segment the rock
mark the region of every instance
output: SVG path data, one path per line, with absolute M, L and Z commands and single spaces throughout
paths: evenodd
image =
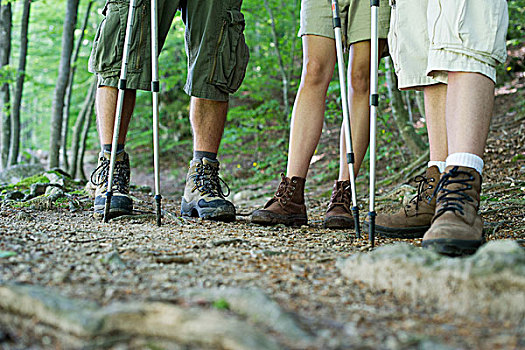
M 113 250 L 112 252 L 107 254 L 102 260 L 110 266 L 118 269 L 127 267 L 126 266 L 126 265 L 122 260 L 117 250 Z
M 173 263 L 178 264 L 188 264 L 192 262 L 194 262 L 194 257 L 190 255 L 161 255 L 163 256 L 159 256 L 155 257 L 155 261 L 158 263 L 169 264 Z
M 54 184 L 62 186 L 66 185 L 65 184 L 64 175 L 59 175 L 55 172 L 49 171 L 51 172 L 47 172 L 43 175 L 49 180 L 50 184 Z
M 19 329 L 18 332 L 31 333 L 40 323 L 49 326 L 49 332 L 55 330 L 56 346 L 65 338 L 72 335 L 76 337 L 78 348 L 90 347 L 90 341 L 96 337 L 99 342 L 116 334 L 123 336 L 143 336 L 153 340 L 170 340 L 190 348 L 211 348 L 240 350 L 263 349 L 282 349 L 275 340 L 243 321 L 215 309 L 203 310 L 196 308 L 185 308 L 172 304 L 157 302 L 142 302 L 114 303 L 104 307 L 92 302 L 66 298 L 55 291 L 32 285 L 0 285 L 0 321 L 7 317 L 30 320 L 32 322 L 18 322 L 19 325 L 25 325 L 25 329 Z M 71 348 L 71 344 L 65 344 L 59 347 Z
M 232 239 L 216 240 L 211 242 L 211 246 L 218 247 L 218 246 L 229 245 L 240 244 L 249 243 L 249 241 L 238 238 L 234 238 Z
M 8 200 L 21 200 L 25 198 L 25 194 L 23 192 L 19 191 L 10 191 L 12 192 L 7 192 L 5 195 L 5 199 Z
M 313 339 L 309 333 L 302 329 L 300 324 L 292 315 L 285 311 L 274 301 L 258 289 L 223 288 L 195 289 L 184 290 L 181 294 L 185 297 L 191 299 L 207 300 L 209 302 L 225 301 L 228 305 L 230 310 L 241 315 L 251 321 L 265 326 L 278 332 L 283 335 L 295 344 L 297 348 L 305 348 Z
M 30 185 L 30 194 L 31 198 L 32 198 L 45 194 L 47 189 L 50 185 L 49 183 L 35 183 Z
M 52 198 L 53 201 L 63 196 L 64 196 L 64 191 L 61 187 L 55 186 L 49 186 L 46 188 L 45 195 L 47 196 L 51 198 Z
M 338 262 L 338 267 L 347 278 L 364 282 L 374 289 L 389 290 L 399 298 L 407 298 L 416 304 L 421 303 L 471 317 L 487 314 L 499 320 L 508 319 L 518 321 L 525 318 L 525 251 L 514 241 L 491 241 L 483 246 L 472 256 L 464 258 L 452 258 L 439 255 L 434 252 L 402 243 L 382 247 L 369 253 L 359 253 L 343 261 Z
M 13 184 L 19 182 L 23 178 L 33 176 L 43 172 L 44 171 L 44 167 L 40 165 L 36 164 L 19 164 L 10 167 L 0 172 L 0 183 L 11 183 Z
M 33 217 L 28 213 L 24 211 L 19 211 L 16 216 L 16 219 L 22 221 L 29 221 L 33 220 Z

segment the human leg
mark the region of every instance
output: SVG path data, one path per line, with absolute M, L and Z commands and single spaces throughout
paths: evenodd
M 440 176 L 440 169 L 444 170 L 444 161 L 447 155 L 447 147 L 445 115 L 446 84 L 446 79 L 441 78 L 437 80 L 426 76 L 427 58 L 429 43 L 426 23 L 427 1 L 412 0 L 410 1 L 398 1 L 392 9 L 391 18 L 391 26 L 389 34 L 389 44 L 394 65 L 398 79 L 398 88 L 403 89 L 411 89 L 416 88 L 424 90 L 427 127 L 430 143 L 430 161 L 425 172 L 415 177 L 414 181 L 417 185 L 417 193 L 407 204 L 391 215 L 379 214 L 376 219 L 376 230 L 379 235 L 394 238 L 421 238 L 430 226 L 435 210 L 435 200 L 432 195 Z
M 369 141 L 369 122 L 370 66 L 370 41 L 359 41 L 350 46 L 348 75 L 349 107 L 353 148 L 354 154 L 354 173 L 356 177 L 361 165 L 367 150 Z M 351 189 L 349 181 L 350 177 L 346 154 L 345 130 L 342 125 L 340 135 L 340 163 L 338 180 L 334 184 L 332 195 L 325 217 L 324 226 L 330 228 L 353 228 L 354 222 L 351 211 Z M 383 52 L 386 45 L 386 40 L 381 40 L 379 44 L 379 52 Z
M 322 130 L 324 117 L 326 93 L 333 74 L 335 63 L 335 44 L 333 39 L 319 36 L 307 35 L 303 37 L 303 68 L 300 85 L 293 108 L 289 144 L 288 162 L 286 175 L 290 178 L 294 176 L 306 178 L 310 161 L 317 146 Z
M 505 39 L 508 22 L 507 5 L 506 1 L 482 1 L 475 6 L 458 9 L 458 3 L 446 0 L 441 4 L 445 15 L 451 13 L 462 13 L 458 25 L 451 28 L 458 28 L 451 31 L 450 23 L 445 23 L 434 15 L 429 7 L 429 20 L 434 20 L 436 30 L 435 45 L 430 48 L 428 71 L 430 75 L 447 75 L 449 82 L 446 106 L 446 116 L 448 147 L 447 166 L 436 191 L 437 204 L 431 227 L 424 236 L 422 245 L 447 255 L 462 255 L 474 253 L 483 242 L 483 223 L 479 211 L 481 185 L 482 159 L 491 119 L 494 97 L 495 64 L 504 60 L 506 54 Z M 451 38 L 462 38 L 460 51 Z M 457 31 L 463 33 L 458 36 Z
M 228 186 L 219 176 L 219 162 L 216 157 L 224 130 L 227 115 L 229 94 L 236 91 L 243 80 L 249 56 L 243 33 L 245 24 L 241 9 L 242 0 L 231 0 L 222 2 L 207 0 L 197 0 L 184 3 L 182 11 L 184 21 L 186 25 L 186 48 L 190 65 L 185 90 L 192 97 L 190 105 L 190 121 L 192 126 L 194 155 L 187 174 L 185 190 L 181 202 L 181 215 L 194 216 L 212 220 L 231 221 L 235 219 L 235 208 L 231 202 L 226 199 L 230 192 Z M 217 45 L 208 45 L 211 41 Z
M 335 63 L 335 43 L 333 39 L 315 35 L 304 35 L 303 40 L 303 68 L 299 90 L 294 105 L 290 133 L 287 173 L 282 179 L 274 198 L 267 203 L 264 209 L 258 210 L 252 214 L 252 222 L 260 224 L 272 224 L 283 223 L 289 225 L 299 225 L 307 223 L 306 208 L 304 202 L 304 184 L 310 162 L 321 135 L 324 117 L 326 92 L 333 74 Z

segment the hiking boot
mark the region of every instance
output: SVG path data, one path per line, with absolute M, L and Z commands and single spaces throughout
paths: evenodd
M 434 193 L 437 197 L 436 210 L 431 226 L 424 236 L 422 246 L 426 248 L 432 248 L 440 254 L 455 256 L 473 254 L 483 242 L 483 225 L 481 217 L 478 213 L 480 200 L 481 182 L 481 176 L 474 168 L 455 166 L 449 166 L 445 170 Z
M 425 175 L 418 175 L 413 180 L 418 183 L 417 190 L 417 195 L 410 200 L 409 203 L 402 208 L 396 213 L 389 215 L 378 215 L 376 219 L 376 231 L 379 236 L 394 238 L 401 238 L 405 239 L 416 238 L 422 238 L 431 225 L 431 221 L 435 213 L 436 199 L 432 196 L 440 176 L 439 168 L 435 166 L 427 168 Z
M 273 198 L 267 202 L 263 209 L 257 210 L 252 213 L 251 222 L 256 224 L 265 225 L 270 225 L 283 224 L 289 226 L 297 226 L 306 225 L 308 221 L 307 219 L 306 208 L 304 198 L 304 194 L 305 178 L 297 177 L 288 178 L 281 174 L 281 181 Z
M 131 214 L 133 210 L 133 202 L 129 195 L 130 171 L 129 157 L 126 152 L 122 152 L 116 155 L 115 167 L 114 172 L 112 188 L 113 192 L 111 200 L 109 216 L 113 218 L 118 216 Z M 99 157 L 98 166 L 91 175 L 91 182 L 96 186 L 94 206 L 94 218 L 102 218 L 104 214 L 106 199 L 106 193 L 108 189 L 108 182 L 110 166 L 110 160 L 111 154 L 106 152 L 101 152 Z
M 186 179 L 186 184 L 181 204 L 181 216 L 199 217 L 205 219 L 223 221 L 227 222 L 234 221 L 236 213 L 234 205 L 225 198 L 230 194 L 230 190 L 226 183 L 219 176 L 219 170 L 220 164 L 218 160 L 204 158 L 197 160 L 191 160 L 189 170 Z M 223 192 L 221 182 L 227 189 L 227 194 Z
M 351 187 L 349 179 L 344 181 L 335 181 L 333 190 L 329 205 L 325 214 L 324 225 L 325 228 L 336 229 L 345 229 L 347 228 L 352 229 L 355 225 L 351 210 Z

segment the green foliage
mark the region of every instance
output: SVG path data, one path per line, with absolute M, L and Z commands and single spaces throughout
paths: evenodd
M 220 310 L 229 310 L 230 308 L 228 301 L 222 298 L 214 301 L 213 300 L 212 306 L 217 309 Z
M 516 45 L 522 43 L 524 39 L 523 32 L 525 28 L 525 0 L 508 0 L 509 20 L 509 25 L 507 37 L 511 45 Z
M 269 0 L 275 19 L 278 42 L 274 43 L 269 16 L 262 1 L 244 0 L 243 6 L 246 22 L 245 34 L 251 57 L 243 84 L 238 92 L 231 97 L 228 120 L 221 145 L 221 160 L 225 168 L 226 180 L 238 187 L 275 178 L 278 173 L 286 168 L 290 116 L 284 113 L 280 67 L 275 47 L 276 43 L 281 52 L 286 73 L 290 82 L 288 100 L 292 106 L 298 87 L 302 65 L 301 40 L 297 38 L 299 23 L 300 0 L 287 1 Z M 57 77 L 66 0 L 43 0 L 32 2 L 29 30 L 29 53 L 22 109 L 22 149 L 46 149 L 48 144 L 52 99 Z M 184 40 L 185 30 L 179 13 L 173 24 L 159 59 L 161 80 L 160 109 L 160 143 L 163 159 L 172 164 L 185 164 L 191 153 L 192 136 L 189 120 L 189 97 L 182 91 L 186 81 L 187 65 Z M 390 114 L 389 103 L 384 74 L 380 74 L 380 105 L 378 109 L 377 138 L 378 160 L 389 164 L 386 171 L 393 172 L 409 159 Z M 127 147 L 133 154 L 133 166 L 152 167 L 152 119 L 151 96 L 150 92 L 139 92 L 127 139 Z M 92 8 L 92 12 L 80 50 L 71 105 L 71 127 L 80 109 L 93 75 L 87 71 L 87 64 L 96 30 L 102 18 L 101 14 L 105 1 L 98 0 Z M 18 30 L 21 14 L 21 1 L 13 1 L 13 42 L 11 64 L 0 70 L 0 82 L 14 83 L 17 74 L 16 65 L 20 43 Z M 508 37 L 510 46 L 523 43 L 523 29 L 525 14 L 525 0 L 512 0 L 508 2 L 510 18 Z M 341 125 L 342 113 L 339 82 L 336 75 L 329 87 L 326 101 L 325 122 L 330 129 Z M 323 173 L 314 175 L 320 182 L 336 175 L 339 165 L 337 155 L 323 162 Z M 509 60 L 507 66 L 498 68 L 498 75 L 505 79 L 522 63 Z M 93 123 L 87 148 L 96 148 L 97 140 Z M 80 26 L 87 3 L 81 0 L 78 18 Z M 362 168 L 368 168 L 369 157 L 367 153 Z M 184 167 L 173 166 L 174 171 L 185 171 Z M 424 135 L 427 129 L 423 127 L 416 131 Z M 380 72 L 385 70 L 382 62 Z
M 0 250 L 0 259 L 3 258 L 8 258 L 14 256 L 18 255 L 17 254 L 17 253 L 12 251 L 8 251 Z
M 25 178 L 24 178 L 16 184 L 15 183 L 15 187 L 20 188 L 25 188 L 29 187 L 33 184 L 38 183 L 48 183 L 50 182 L 48 178 L 44 175 L 42 174 L 38 174 L 33 176 Z

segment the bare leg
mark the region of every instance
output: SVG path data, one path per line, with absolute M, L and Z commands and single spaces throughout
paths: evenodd
M 447 84 L 436 84 L 434 85 L 426 86 L 424 89 L 425 109 L 427 128 L 429 138 L 430 154 L 430 161 L 445 161 L 448 155 L 447 134 L 447 128 L 445 120 L 445 108 L 447 96 Z
M 104 86 L 97 89 L 96 100 L 97 127 L 99 134 L 99 138 L 101 145 L 112 143 L 116 110 L 117 105 L 118 89 L 113 87 Z M 126 90 L 124 96 L 124 102 L 122 111 L 121 128 L 120 126 L 118 144 L 124 144 L 126 139 L 128 128 L 135 104 L 136 94 L 136 90 Z
M 227 115 L 228 105 L 228 101 L 216 101 L 194 97 L 192 96 L 190 106 L 190 117 L 193 133 L 193 142 L 194 150 L 216 153 L 218 152 L 224 129 Z
M 325 108 L 326 93 L 333 74 L 336 59 L 335 48 L 335 40 L 324 37 L 311 35 L 305 35 L 303 39 L 303 67 L 300 87 L 293 108 L 290 134 L 287 177 L 299 176 L 305 178 L 307 174 L 311 158 L 318 144 L 322 130 Z
M 446 119 L 449 154 L 461 152 L 470 153 L 482 157 L 485 147 L 493 111 L 494 99 L 494 82 L 486 76 L 477 73 L 455 72 L 449 72 L 448 75 L 449 82 L 447 95 L 446 114 Z
M 369 117 L 370 111 L 369 104 L 370 82 L 370 41 L 363 41 L 352 44 L 350 48 L 350 57 L 348 75 L 349 107 L 351 123 L 351 127 L 353 148 L 355 155 L 354 174 L 357 175 L 367 150 L 369 143 Z M 348 166 L 346 156 L 346 147 L 344 129 L 342 126 L 340 137 L 340 160 L 339 181 L 348 180 L 349 178 Z M 379 40 L 379 52 L 382 52 L 385 44 L 385 40 Z

